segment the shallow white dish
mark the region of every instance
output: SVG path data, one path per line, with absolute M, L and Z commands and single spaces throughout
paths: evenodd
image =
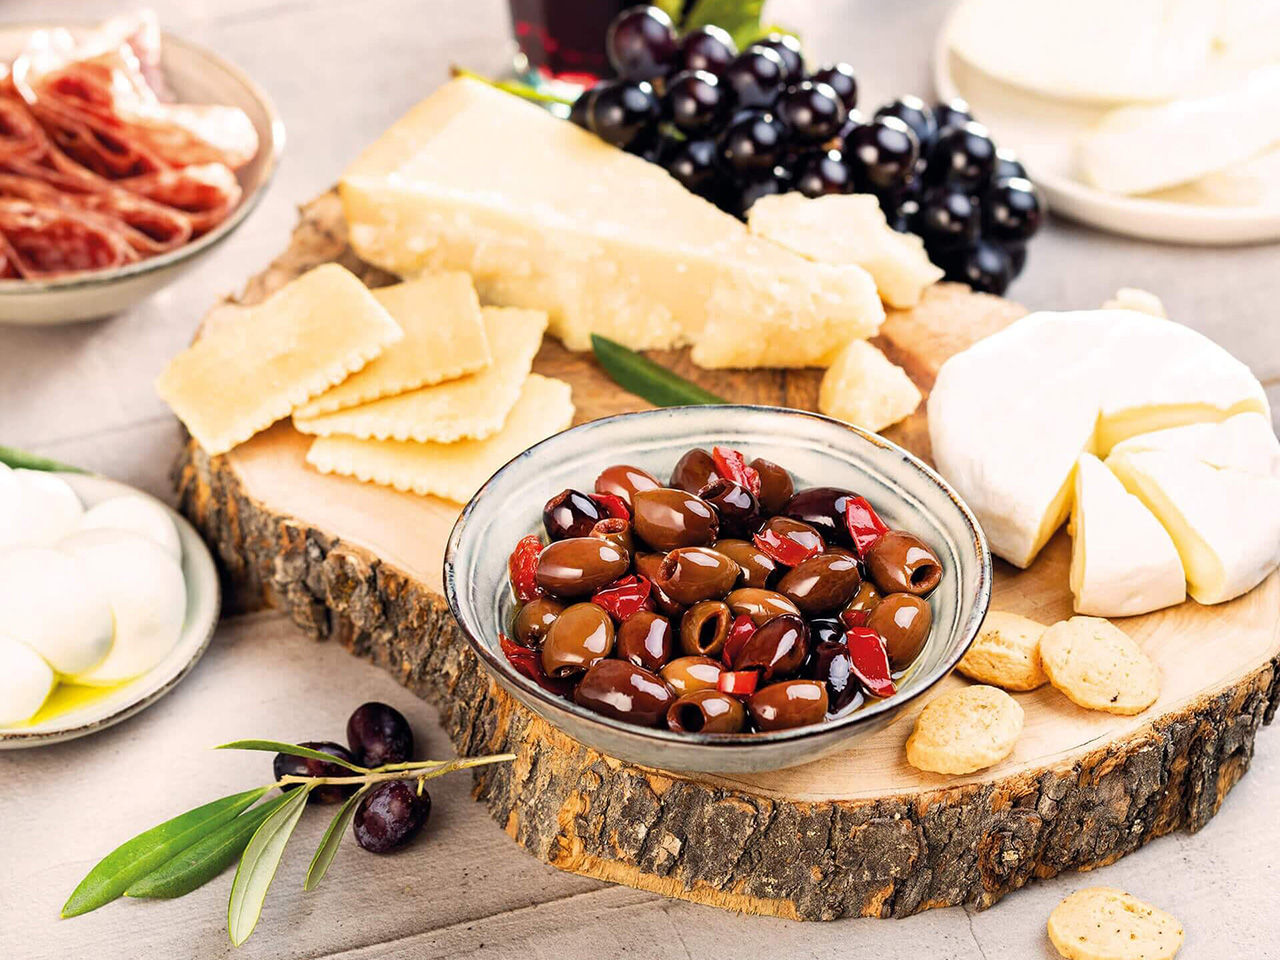
M 194 528 L 178 513 L 156 500 L 172 518 L 177 528 L 182 549 L 182 567 L 187 589 L 187 607 L 181 634 L 173 649 L 156 667 L 139 677 L 114 688 L 108 688 L 87 702 L 40 722 L 0 728 L 0 750 L 45 745 L 89 735 L 128 718 L 161 698 L 182 680 L 205 652 L 217 624 L 220 607 L 220 585 L 212 557 Z M 70 484 L 87 509 L 106 499 L 128 494 L 154 498 L 122 483 L 101 476 L 61 473 L 60 477 Z M 59 686 L 50 697 L 58 697 Z
M 990 128 L 996 142 L 1017 152 L 1033 180 L 1043 189 L 1053 212 L 1112 232 L 1147 239 L 1202 245 L 1219 245 L 1262 242 L 1280 239 L 1280 205 L 1234 206 L 1204 205 L 1105 193 L 1075 178 L 1075 146 L 1078 136 L 1094 124 L 1106 110 L 1105 106 L 1053 99 L 1001 82 L 963 60 L 951 50 L 950 37 L 959 8 L 973 0 L 963 0 L 947 19 L 935 42 L 933 68 L 935 89 L 940 99 L 961 97 L 969 102 L 977 119 Z
M 166 32 L 162 34 L 161 65 L 166 79 L 179 98 L 190 102 L 223 104 L 244 109 L 259 136 L 259 153 L 237 175 L 244 193 L 239 205 L 225 221 L 203 236 L 170 252 L 116 269 L 89 272 L 47 280 L 0 280 L 0 323 L 35 325 L 70 323 L 113 315 L 139 302 L 166 285 L 234 231 L 255 208 L 265 192 L 276 169 L 285 140 L 284 126 L 268 96 L 236 66 L 207 50 Z M 0 61 L 7 61 L 20 52 L 30 32 L 41 27 L 64 26 L 74 34 L 88 29 L 85 24 L 27 24 L 0 26 Z

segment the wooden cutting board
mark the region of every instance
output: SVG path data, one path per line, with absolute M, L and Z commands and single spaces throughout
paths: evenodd
M 971 902 L 986 906 L 1033 878 L 1106 864 L 1169 831 L 1203 827 L 1248 767 L 1258 727 L 1273 718 L 1280 694 L 1280 573 L 1232 603 L 1206 608 L 1194 603 L 1119 622 L 1161 666 L 1162 697 L 1141 717 L 1116 717 L 1077 708 L 1050 687 L 1018 696 L 1027 717 L 1015 754 L 995 767 L 964 778 L 919 773 L 905 763 L 903 745 L 919 708 L 905 710 L 888 729 L 832 757 L 790 770 L 747 776 L 674 774 L 632 766 L 583 747 L 525 710 L 484 674 L 440 596 L 443 547 L 459 506 L 313 472 L 302 461 L 309 441 L 283 422 L 225 456 L 211 458 L 190 440 L 174 472 L 183 509 L 216 549 L 231 591 L 242 607 L 277 606 L 316 639 L 331 637 L 393 672 L 406 686 L 440 705 L 444 724 L 460 753 L 515 752 L 517 761 L 479 774 L 476 792 L 511 836 L 532 853 L 562 869 L 736 910 L 814 920 L 853 915 L 904 916 L 927 908 Z M 1020 306 L 942 284 L 917 309 L 891 314 L 877 343 L 927 391 L 943 359 L 1022 315 Z M 360 262 L 347 247 L 337 197 L 330 192 L 307 205 L 287 253 L 249 282 L 243 300 L 253 302 L 320 261 L 339 260 L 376 286 L 394 279 Z M 1072 615 L 1068 584 L 1070 539 L 1061 531 L 1027 572 L 997 562 L 993 606 L 1049 622 Z M 656 358 L 730 400 L 815 408 L 818 371 L 702 371 L 681 354 Z M 579 421 L 647 406 L 609 381 L 591 359 L 547 341 L 534 369 L 571 382 Z M 929 453 L 922 411 L 887 434 L 925 457 Z M 940 690 L 965 683 L 951 676 Z

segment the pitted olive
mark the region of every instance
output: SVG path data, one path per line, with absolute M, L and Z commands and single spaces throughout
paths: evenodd
M 585 597 L 626 574 L 630 565 L 630 558 L 614 544 L 596 537 L 584 536 L 554 542 L 545 547 L 537 558 L 536 581 L 546 591 L 556 597 L 571 598 Z
M 776 586 L 777 591 L 787 597 L 808 617 L 841 609 L 852 599 L 861 581 L 857 560 L 839 552 L 828 552 L 809 558 L 785 573 Z
M 819 723 L 824 719 L 828 706 L 827 686 L 816 681 L 796 679 L 777 682 L 761 688 L 748 699 L 748 708 L 757 727 L 763 731 L 779 730 Z
M 695 603 L 682 616 L 680 624 L 680 645 L 685 654 L 713 657 L 719 656 L 725 645 L 733 619 L 729 607 L 722 601 L 708 600 Z
M 942 565 L 935 552 L 917 536 L 903 531 L 888 531 L 873 544 L 866 556 L 868 574 L 883 594 L 902 592 L 920 596 L 926 595 L 936 587 L 942 577 Z
M 654 583 L 676 602 L 691 605 L 703 600 L 720 599 L 732 590 L 740 574 L 740 568 L 732 559 L 712 549 L 704 547 L 684 547 L 669 552 L 657 569 Z
M 714 460 L 709 452 L 701 448 L 693 448 L 684 454 L 676 464 L 671 476 L 670 486 L 691 493 L 696 493 L 708 484 L 710 480 L 718 476 Z
M 719 661 L 703 656 L 685 656 L 672 660 L 662 667 L 659 672 L 664 681 L 672 687 L 678 697 L 701 690 L 716 688 L 723 668 Z
M 542 643 L 554 622 L 565 609 L 564 605 L 550 598 L 541 597 L 524 604 L 516 615 L 514 626 L 514 632 L 519 643 L 527 647 L 536 648 Z
M 928 638 L 932 624 L 932 611 L 927 601 L 920 597 L 904 593 L 893 593 L 884 597 L 868 616 L 867 626 L 876 631 L 883 640 L 891 667 L 895 670 L 903 669 L 914 661 L 923 648 Z
M 665 721 L 667 710 L 676 697 L 671 688 L 659 675 L 629 662 L 616 659 L 606 659 L 594 664 L 585 674 L 574 690 L 574 702 L 603 715 L 647 727 L 661 726 Z
M 746 724 L 746 710 L 739 699 L 716 690 L 702 690 L 682 696 L 671 704 L 667 712 L 667 725 L 672 731 L 694 733 L 735 733 L 743 731 Z
M 567 608 L 555 619 L 542 644 L 541 657 L 544 670 L 550 677 L 563 677 L 582 672 L 610 655 L 614 647 L 615 633 L 612 620 L 602 608 L 592 603 L 578 603 Z
M 615 646 L 616 656 L 652 671 L 660 669 L 672 656 L 675 645 L 674 631 L 671 622 L 667 617 L 651 611 L 641 610 L 631 616 L 618 627 Z
M 642 541 L 655 550 L 664 552 L 687 546 L 707 546 L 716 540 L 719 522 L 715 509 L 695 495 L 682 490 L 667 488 L 637 491 L 632 500 L 634 532 Z

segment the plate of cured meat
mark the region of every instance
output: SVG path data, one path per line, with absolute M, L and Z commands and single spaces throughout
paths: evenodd
M 266 190 L 284 143 L 283 127 L 268 97 L 235 66 L 212 53 L 160 30 L 153 13 L 143 12 L 92 25 L 32 25 L 0 27 L 0 322 L 38 324 L 83 320 L 118 312 L 160 288 L 243 222 Z

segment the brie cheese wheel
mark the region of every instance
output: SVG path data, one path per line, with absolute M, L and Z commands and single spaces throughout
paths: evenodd
M 1171 536 L 1181 557 L 1190 595 L 1201 604 L 1215 604 L 1235 598 L 1256 586 L 1280 563 L 1280 478 L 1214 466 L 1201 460 L 1165 450 L 1148 450 L 1111 455 L 1106 462 L 1123 484 L 1154 513 Z
M 42 657 L 26 644 L 0 634 L 0 726 L 7 726 L 27 721 L 38 712 L 57 682 L 54 671 Z
M 76 529 L 83 511 L 83 507 L 74 491 L 64 480 L 48 472 L 24 469 L 19 469 L 13 472 L 19 486 L 21 499 L 13 542 L 20 545 L 51 546 Z
M 104 501 L 87 510 L 80 521 L 80 529 L 97 529 L 101 528 L 130 531 L 148 538 L 161 547 L 177 562 L 181 562 L 182 551 L 176 526 L 167 511 L 156 502 L 138 495 L 124 495 Z
M 112 612 L 105 595 L 81 563 L 61 549 L 27 546 L 0 551 L 0 634 L 23 642 L 40 654 L 59 674 L 74 675 L 90 669 L 103 660 L 111 646 L 113 633 Z
M 19 519 L 21 508 L 21 487 L 15 471 L 5 464 L 0 463 L 0 549 L 16 544 L 20 530 Z
M 1071 527 L 1073 539 L 1070 579 L 1076 613 L 1105 617 L 1134 616 L 1183 602 L 1187 594 L 1182 562 L 1171 538 L 1151 511 L 1135 496 L 1127 492 L 1122 484 L 1097 457 L 1084 453 L 1077 462 Z
M 1264 390 L 1246 366 L 1199 333 L 1171 321 L 1124 309 L 1030 314 L 944 362 L 926 406 L 934 464 L 974 510 L 996 554 L 1024 568 L 1067 517 L 1071 505 L 1073 472 L 1080 454 L 1088 452 L 1104 457 L 1114 445 L 1132 436 L 1190 423 L 1222 420 L 1241 412 L 1270 413 Z
M 1237 470 L 1258 475 L 1280 478 L 1280 442 L 1266 417 L 1259 413 L 1250 412 L 1236 415 L 1218 423 L 1199 423 L 1141 434 L 1118 443 L 1111 451 L 1112 458 L 1147 451 L 1162 451 L 1196 459 L 1215 468 Z
M 173 647 L 179 638 L 186 610 L 186 585 L 181 569 L 172 557 L 150 539 L 133 532 L 105 528 L 82 531 L 63 541 L 62 548 L 83 563 L 88 574 L 100 587 L 109 601 L 115 624 L 114 641 L 107 656 L 96 666 L 76 674 L 75 682 L 91 685 L 110 685 L 138 676 L 158 664 Z
M 459 78 L 445 85 L 396 123 L 346 171 L 339 186 L 352 245 L 363 259 L 404 277 L 443 269 L 469 272 L 483 304 L 541 309 L 550 316 L 550 331 L 572 350 L 589 350 L 592 331 L 636 349 L 668 348 L 693 343 L 693 362 L 709 367 L 814 365 L 851 340 L 872 335 L 883 321 L 883 308 L 871 276 L 857 265 L 817 263 L 750 234 L 745 225 L 689 191 L 659 167 L 613 146 L 536 106 L 471 79 Z

